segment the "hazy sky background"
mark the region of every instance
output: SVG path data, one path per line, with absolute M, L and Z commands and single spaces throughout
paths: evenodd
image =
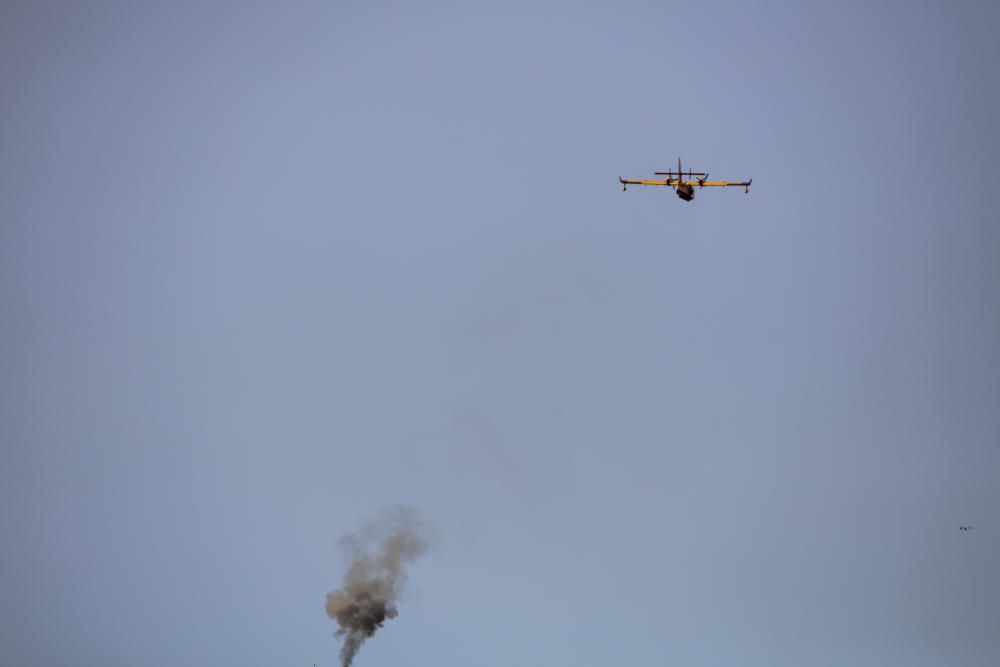
M 407 502 L 435 522 L 438 546 L 415 566 L 398 617 L 361 650 L 356 666 L 514 667 L 806 666 L 993 667 L 1000 663 L 1000 235 L 996 203 L 1000 105 L 1000 10 L 995 2 L 788 2 L 197 3 L 3 2 L 0 16 L 0 664 L 16 667 L 336 665 L 339 647 L 323 605 L 345 569 L 336 540 L 385 503 Z M 677 162 L 723 179 L 755 178 L 752 190 L 707 190 L 689 205 L 661 188 L 620 190 L 616 177 L 644 178 Z

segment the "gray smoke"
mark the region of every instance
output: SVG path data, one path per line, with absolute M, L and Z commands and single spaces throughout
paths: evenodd
M 372 521 L 366 524 L 357 533 L 344 536 L 339 543 L 351 561 L 341 589 L 327 594 L 326 610 L 329 617 L 337 621 L 339 628 L 335 635 L 344 638 L 341 654 L 342 667 L 349 667 L 362 644 L 384 624 L 385 620 L 394 618 L 399 614 L 395 604 L 406 582 L 405 567 L 425 552 L 428 544 L 419 515 L 415 510 L 398 506 L 384 510 Z

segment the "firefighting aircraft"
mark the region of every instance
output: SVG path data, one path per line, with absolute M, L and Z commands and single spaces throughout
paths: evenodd
M 681 168 L 681 159 L 678 157 L 678 172 L 669 171 L 665 172 L 655 172 L 656 175 L 666 176 L 667 180 L 654 181 L 650 180 L 626 180 L 619 177 L 619 180 L 623 187 L 623 191 L 627 190 L 627 185 L 664 186 L 675 188 L 677 196 L 686 201 L 691 201 L 694 197 L 694 187 L 716 187 L 741 186 L 745 188 L 745 192 L 749 194 L 749 188 L 753 179 L 743 182 L 713 181 L 707 181 L 708 173 L 688 171 L 684 173 Z M 700 177 L 695 180 L 683 181 L 684 176 L 691 179 Z

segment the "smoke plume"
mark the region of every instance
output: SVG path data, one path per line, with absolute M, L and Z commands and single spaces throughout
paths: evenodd
M 326 610 L 329 617 L 337 621 L 339 628 L 335 634 L 344 638 L 341 654 L 342 667 L 349 667 L 362 644 L 384 624 L 385 620 L 394 618 L 399 614 L 395 604 L 406 582 L 405 567 L 425 552 L 428 543 L 424 535 L 421 519 L 415 510 L 402 507 L 394 507 L 382 511 L 378 517 L 366 524 L 357 533 L 345 535 L 339 543 L 351 561 L 341 589 L 327 594 Z

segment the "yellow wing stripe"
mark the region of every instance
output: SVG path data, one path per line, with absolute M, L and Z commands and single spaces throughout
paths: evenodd
M 735 186 L 749 186 L 749 182 L 723 182 L 719 181 L 713 182 L 707 182 L 702 183 L 698 181 L 693 181 L 691 182 L 685 182 L 685 185 L 688 185 L 700 187 L 712 187 Z
M 622 180 L 621 183 L 624 184 L 643 185 L 660 186 L 673 186 L 677 184 L 677 182 L 673 180 L 667 181 L 660 181 L 638 180 Z

